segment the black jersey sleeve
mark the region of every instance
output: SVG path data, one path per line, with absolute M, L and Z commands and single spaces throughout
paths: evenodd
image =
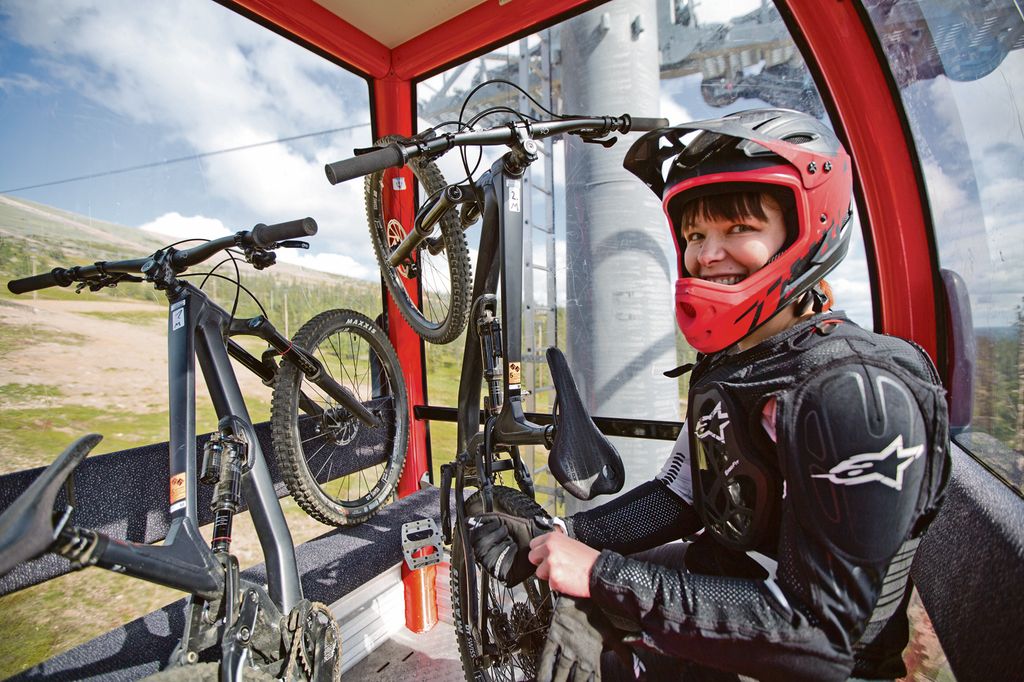
M 568 529 L 573 537 L 596 549 L 608 549 L 622 553 L 633 553 L 643 551 L 691 535 L 702 527 L 702 523 L 694 508 L 672 492 L 661 479 L 646 482 L 610 501 L 592 509 L 577 513 L 566 519 Z
M 635 632 L 638 644 L 697 663 L 766 680 L 845 680 L 854 666 L 853 650 L 876 608 L 891 565 L 907 563 L 901 551 L 920 528 L 919 520 L 932 505 L 946 453 L 943 429 L 933 429 L 934 421 L 943 419 L 941 392 L 898 370 L 855 361 L 824 369 L 778 400 L 779 461 L 785 479 L 775 579 L 759 580 L 703 575 L 641 562 L 605 550 L 592 570 L 590 587 L 593 599 L 618 627 Z

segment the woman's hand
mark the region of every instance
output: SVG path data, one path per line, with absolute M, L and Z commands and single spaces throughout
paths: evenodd
M 530 543 L 529 561 L 537 566 L 536 573 L 537 577 L 548 581 L 551 589 L 565 595 L 586 598 L 590 598 L 589 581 L 592 567 L 600 555 L 598 551 L 576 540 L 570 538 L 560 531 L 555 531 L 534 538 Z

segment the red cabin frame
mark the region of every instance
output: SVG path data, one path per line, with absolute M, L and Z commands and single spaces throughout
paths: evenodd
M 939 302 L 934 294 L 924 296 L 920 293 L 941 291 L 923 185 L 910 136 L 880 48 L 868 20 L 854 3 L 813 0 L 776 0 L 815 77 L 833 121 L 854 159 L 856 187 L 869 262 L 873 265 L 876 330 L 916 341 L 939 362 Z M 505 42 L 603 3 L 586 0 L 488 0 L 391 49 L 312 0 L 220 0 L 227 5 L 366 76 L 371 86 L 373 136 L 413 134 L 415 122 L 414 82 Z M 407 382 L 412 406 L 424 404 L 425 388 L 423 346 L 415 334 L 406 324 L 388 299 L 389 332 L 407 376 L 421 378 Z M 406 574 L 407 627 L 418 632 L 429 629 L 436 620 L 431 575 Z M 409 457 L 398 491 L 402 496 L 414 492 L 427 468 L 426 423 L 413 421 Z

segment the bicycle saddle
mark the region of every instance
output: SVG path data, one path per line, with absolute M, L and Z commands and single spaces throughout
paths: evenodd
M 86 455 L 103 439 L 100 434 L 89 434 L 78 439 L 64 450 L 16 499 L 0 516 L 0 576 L 4 575 L 18 564 L 41 555 L 50 547 L 54 540 L 53 508 L 60 489 Z
M 548 467 L 558 482 L 571 494 L 579 499 L 589 500 L 599 495 L 615 493 L 622 489 L 625 477 L 623 464 L 620 455 L 612 444 L 597 428 L 584 405 L 563 353 L 555 347 L 549 347 L 545 353 L 556 391 L 556 400 L 553 412 L 555 427 L 554 441 L 549 454 Z

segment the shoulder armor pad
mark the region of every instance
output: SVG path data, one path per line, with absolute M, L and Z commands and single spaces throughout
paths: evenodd
M 941 390 L 895 367 L 878 366 L 859 357 L 846 362 L 834 364 L 815 373 L 779 402 L 780 461 L 786 480 L 788 501 L 800 522 L 834 550 L 850 558 L 871 561 L 887 561 L 913 531 L 918 517 L 933 504 L 933 460 L 941 461 L 945 451 L 944 434 L 945 412 L 935 409 L 941 402 Z

